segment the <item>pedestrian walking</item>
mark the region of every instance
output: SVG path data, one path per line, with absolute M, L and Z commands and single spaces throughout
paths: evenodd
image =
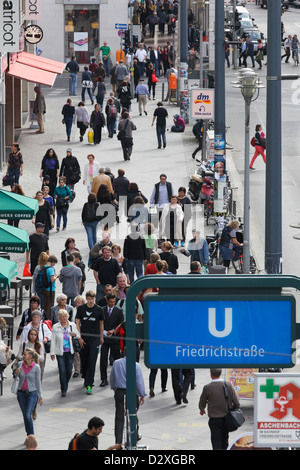
M 124 64 L 123 60 L 120 60 L 115 70 L 115 74 L 117 81 L 117 94 L 119 91 L 120 85 L 121 85 L 128 73 L 127 67 Z
M 239 57 L 239 67 L 247 67 L 247 65 L 246 58 L 247 60 L 246 51 L 247 45 L 245 39 L 243 38 L 242 37 L 241 42 Z
M 82 83 L 81 98 L 84 103 L 85 101 L 85 93 L 87 90 L 90 99 L 91 101 L 91 105 L 95 104 L 94 103 L 92 92 L 93 84 L 93 78 L 91 70 L 90 72 L 88 66 L 85 66 L 82 74 L 81 85 Z
M 281 56 L 281 61 L 285 56 L 286 58 L 285 63 L 288 63 L 291 54 L 292 40 L 292 36 L 290 35 L 285 39 L 284 44 L 284 50 L 285 54 Z
M 75 184 L 81 179 L 81 169 L 77 158 L 72 154 L 72 150 L 71 148 L 67 148 L 66 153 L 66 157 L 63 158 L 60 170 L 59 178 L 65 177 L 66 179 L 66 184 L 70 189 L 74 189 Z
M 119 64 L 119 62 L 115 62 L 114 66 L 112 67 L 110 71 L 110 75 L 111 77 L 110 82 L 112 86 L 112 92 L 114 96 L 117 96 L 118 88 L 118 81 L 116 73 L 116 69 Z
M 131 285 L 134 281 L 134 274 L 136 274 L 136 278 L 139 278 L 143 276 L 143 262 L 147 259 L 145 239 L 143 238 L 142 234 L 138 229 L 138 225 L 132 222 L 130 227 L 131 231 L 129 235 L 127 235 L 124 241 L 123 251 L 125 259 L 127 260 L 127 269 Z
M 116 296 L 111 293 L 106 296 L 107 300 L 107 304 L 103 307 L 104 323 L 104 341 L 101 348 L 100 361 L 100 372 L 101 380 L 100 387 L 108 386 L 107 376 L 108 358 L 110 353 L 113 360 L 117 360 L 121 357 L 120 346 L 120 338 L 115 335 L 115 330 L 124 320 L 123 310 L 115 305 L 116 303 Z
M 258 43 L 257 52 L 255 58 L 256 62 L 259 64 L 259 69 L 262 69 L 262 61 L 264 60 L 264 56 L 263 47 L 261 39 L 258 39 Z
M 178 247 L 181 242 L 182 238 L 182 223 L 184 219 L 183 211 L 181 205 L 178 203 L 176 195 L 171 195 L 169 204 L 164 205 L 160 222 L 161 224 L 161 228 L 162 238 L 164 238 L 171 242 L 175 247 Z
M 162 145 L 164 149 L 165 148 L 167 143 L 166 140 L 166 119 L 168 118 L 168 114 L 167 110 L 163 107 L 163 103 L 164 102 L 160 101 L 157 103 L 157 107 L 155 110 L 153 114 L 152 127 L 156 121 L 156 130 L 158 145 L 158 149 L 162 148 Z
M 96 85 L 95 94 L 97 102 L 100 106 L 102 111 L 103 108 L 103 105 L 104 99 L 106 92 L 106 88 L 103 77 L 99 76 L 101 77 L 98 77 L 98 81 Z
M 68 237 L 66 240 L 64 247 L 64 249 L 61 253 L 61 263 L 63 267 L 67 266 L 67 257 L 69 254 L 73 254 L 80 251 L 76 245 L 76 242 L 74 238 L 72 237 Z
M 83 183 L 87 188 L 88 193 L 92 192 L 91 191 L 92 186 L 94 178 L 94 177 L 98 175 L 100 167 L 100 165 L 96 160 L 95 162 L 95 157 L 92 153 L 87 155 L 88 163 L 84 165 L 83 178 Z
M 251 37 L 247 37 L 246 42 L 246 61 L 248 57 L 250 57 L 252 62 L 252 68 L 255 68 L 254 53 L 254 45 L 250 38 Z M 247 68 L 247 64 L 245 60 L 245 65 Z
M 188 244 L 187 249 L 181 248 L 180 252 L 187 256 L 191 258 L 191 262 L 197 261 L 200 262 L 201 266 L 207 265 L 209 261 L 209 249 L 208 244 L 205 238 L 201 237 L 200 230 L 194 229 L 192 231 L 193 238 L 189 240 Z
M 43 313 L 39 310 L 34 310 L 31 315 L 31 322 L 27 323 L 24 327 L 22 331 L 21 338 L 21 342 L 25 342 L 28 338 L 28 334 L 31 329 L 35 329 L 38 333 L 39 341 L 41 345 L 41 349 L 40 354 L 43 356 L 44 360 L 39 364 L 41 369 L 41 376 L 40 380 L 42 381 L 46 363 L 46 356 L 50 349 L 50 345 L 52 333 L 46 323 L 44 323 Z
M 202 152 L 203 144 L 203 127 L 204 123 L 202 119 L 199 119 L 194 125 L 192 131 L 194 135 L 198 142 L 198 147 L 194 150 L 192 154 L 192 158 L 195 159 L 197 153 L 200 151 Z M 196 159 L 196 161 L 198 161 L 199 162 L 200 161 Z
M 56 291 L 56 280 L 60 275 L 55 273 L 55 268 L 54 268 L 58 261 L 57 257 L 54 255 L 50 255 L 46 263 L 40 271 L 40 275 L 39 278 L 45 278 L 45 284 L 42 280 L 42 290 L 43 300 L 42 304 L 44 309 L 44 315 L 46 319 L 50 319 L 51 313 L 51 309 L 54 304 L 55 295 Z
M 67 304 L 67 296 L 64 294 L 59 294 L 56 298 L 56 300 L 57 304 L 51 308 L 50 319 L 53 325 L 57 323 L 58 323 L 58 311 L 61 310 L 65 310 L 68 312 L 69 316 L 72 321 L 75 321 L 74 310 L 72 306 Z
M 239 408 L 240 404 L 239 399 L 234 387 L 230 381 L 225 381 L 228 388 L 229 401 L 226 401 L 224 387 L 224 380 L 221 379 L 222 369 L 210 369 L 211 382 L 203 387 L 199 402 L 200 415 L 202 416 L 206 414 L 205 410 L 207 407 L 207 413 L 210 421 L 208 422 L 211 434 L 211 441 L 213 450 L 226 450 L 228 447 L 229 432 L 226 426 L 226 416 L 229 409 Z
M 187 396 L 189 387 L 192 381 L 193 376 L 193 372 L 192 369 L 173 369 L 171 370 L 172 376 L 172 384 L 176 405 L 180 405 L 182 400 L 184 404 L 187 404 L 188 402 Z M 180 371 L 182 373 L 183 379 L 182 384 L 181 386 L 180 375 Z
M 98 219 L 100 223 L 104 230 L 108 230 L 112 228 L 118 219 L 117 213 L 118 209 L 118 205 L 114 195 L 110 192 L 105 184 L 101 184 L 99 188 L 96 196 L 97 200 L 100 204 L 98 212 Z
M 23 354 L 26 348 L 27 349 L 31 349 L 35 351 L 38 357 L 38 362 L 39 364 L 43 362 L 44 361 L 44 357 L 41 353 L 41 344 L 39 340 L 38 333 L 33 327 L 32 329 L 30 329 L 28 333 L 27 339 L 26 341 L 21 343 L 17 354 L 17 358 L 20 362 L 23 358 Z
M 93 130 L 94 134 L 94 144 L 100 144 L 102 137 L 102 129 L 105 125 L 106 124 L 105 119 L 105 117 L 102 111 L 102 108 L 98 102 L 95 106 L 90 118 L 90 125 Z
M 82 368 L 82 376 L 84 379 L 84 384 L 87 394 L 92 394 L 92 388 L 94 385 L 94 381 L 95 369 L 99 350 L 99 346 L 103 344 L 103 324 L 104 320 L 103 313 L 103 309 L 95 303 L 96 295 L 94 291 L 88 291 L 86 294 L 86 302 L 84 305 L 80 305 L 77 309 L 76 322 L 77 329 L 80 335 L 79 341 L 82 349 L 80 353 Z
M 35 86 L 34 89 L 36 96 L 34 103 L 33 112 L 35 113 L 37 117 L 37 121 L 39 126 L 39 130 L 36 131 L 36 133 L 41 133 L 41 134 L 45 132 L 44 125 L 44 115 L 46 112 L 46 105 L 44 95 L 41 90 L 38 86 Z
M 262 156 L 264 162 L 266 163 L 265 146 L 265 135 L 260 124 L 257 124 L 255 130 L 255 152 L 252 159 L 250 163 L 250 169 L 255 169 L 253 165 L 259 154 L 260 155 Z
M 148 66 L 146 74 L 148 78 L 148 88 L 149 94 L 148 98 L 151 99 L 151 89 L 152 91 L 152 98 L 154 101 L 155 97 L 155 93 L 156 85 L 158 81 L 155 69 L 154 68 L 152 62 L 150 62 Z
M 48 236 L 49 236 L 49 230 L 54 227 L 53 216 L 50 204 L 47 200 L 44 199 L 44 195 L 43 191 L 38 191 L 35 196 L 35 200 L 36 198 L 38 202 L 38 210 L 32 220 L 32 223 L 36 224 L 41 222 L 44 226 L 44 234 Z
M 104 45 L 99 48 L 99 52 L 103 53 L 102 54 L 102 60 L 106 75 L 107 76 L 109 76 L 110 64 L 110 60 L 111 52 L 110 48 L 107 44 L 107 42 L 105 42 L 102 44 Z
M 58 310 L 58 322 L 53 327 L 52 332 L 50 354 L 52 360 L 57 359 L 61 392 L 61 396 L 65 398 L 68 388 L 69 381 L 72 375 L 73 364 L 74 360 L 74 352 L 75 354 L 73 339 L 75 338 L 78 340 L 80 336 L 75 323 L 69 321 L 69 313 L 65 310 Z
M 83 101 L 80 101 L 77 108 L 75 110 L 75 117 L 77 124 L 77 128 L 79 129 L 80 133 L 80 142 L 82 142 L 87 129 L 88 128 L 90 123 L 89 114 L 87 109 Z
M 57 217 L 56 218 L 56 231 L 58 232 L 60 229 L 61 217 L 63 217 L 63 230 L 65 230 L 67 226 L 67 220 L 68 222 L 67 216 L 69 208 L 69 200 L 72 196 L 71 190 L 69 188 L 65 183 L 65 179 L 61 176 L 59 179 L 59 185 L 55 189 L 53 196 L 55 201 Z
M 49 246 L 48 242 L 49 240 L 48 236 L 44 234 L 44 230 L 45 226 L 41 222 L 35 223 L 36 232 L 30 235 L 29 236 L 29 241 L 28 250 L 26 250 L 26 263 L 29 263 L 30 259 L 30 270 L 33 275 L 36 265 L 37 267 L 39 257 L 42 252 L 46 252 L 47 255 L 49 255 Z
M 91 192 L 88 196 L 88 201 L 84 204 L 81 215 L 83 225 L 86 231 L 89 249 L 90 251 L 97 242 L 97 230 L 99 223 L 97 212 L 99 205 L 96 198 L 95 194 Z
M 111 248 L 108 246 L 102 246 L 102 253 L 93 264 L 92 268 L 94 272 L 94 277 L 96 281 L 97 287 L 97 295 L 96 302 L 104 296 L 104 289 L 107 284 L 114 286 L 117 284 L 117 275 L 122 271 L 117 260 L 111 256 Z
M 149 387 L 150 391 L 148 396 L 153 397 L 155 396 L 155 392 L 154 391 L 156 378 L 158 370 L 159 369 L 155 369 L 151 368 L 150 370 L 149 379 Z M 160 369 L 161 371 L 161 389 L 162 393 L 166 392 L 167 390 L 166 386 L 167 386 L 168 373 L 168 369 Z
M 141 78 L 138 85 L 135 90 L 135 94 L 136 94 L 138 100 L 139 110 L 139 115 L 141 116 L 143 111 L 144 112 L 146 116 L 147 114 L 146 107 L 148 98 L 150 97 L 149 91 L 147 87 L 144 83 L 144 80 Z
M 29 308 L 26 308 L 23 313 L 17 331 L 16 336 L 16 340 L 19 341 L 21 337 L 22 332 L 25 326 L 26 325 L 32 321 L 32 312 L 36 310 L 40 309 L 42 314 L 42 320 L 45 320 L 43 309 L 41 307 L 41 301 L 39 296 L 34 294 L 30 297 L 29 304 Z M 34 287 L 33 285 L 32 292 L 34 292 Z
M 171 196 L 174 194 L 172 183 L 168 182 L 166 174 L 162 173 L 160 176 L 160 181 L 154 185 L 150 200 L 150 205 L 156 209 L 157 213 L 157 221 L 160 222 L 161 217 L 164 206 L 169 204 Z M 159 234 L 159 239 L 158 243 L 161 244 L 162 236 L 161 228 L 161 224 L 159 224 L 160 229 Z
M 123 151 L 123 157 L 125 161 L 129 161 L 131 157 L 132 153 L 133 143 L 132 131 L 137 129 L 136 128 L 135 124 L 130 120 L 129 112 L 124 112 L 122 118 L 119 123 L 118 125 L 119 135 L 118 133 L 118 138 L 121 142 L 122 147 Z
M 132 98 L 131 94 L 130 85 L 130 81 L 128 76 L 126 76 L 124 80 L 121 83 L 118 90 L 118 97 L 122 106 L 122 108 L 126 108 L 128 112 L 129 111 L 131 107 L 131 98 Z
M 126 350 L 124 347 L 124 357 L 115 361 L 114 360 L 110 376 L 110 388 L 114 391 L 115 407 L 115 440 L 116 444 L 122 444 L 123 440 L 123 436 L 125 416 L 124 409 L 126 393 Z M 144 404 L 146 393 L 141 367 L 136 361 L 136 388 L 137 392 L 136 397 L 136 410 L 138 411 L 140 405 Z M 137 427 L 136 431 L 137 435 L 137 442 L 143 437 L 139 433 L 139 421 L 136 415 L 136 423 Z
M 97 195 L 98 191 L 99 188 L 101 184 L 105 184 L 107 187 L 109 191 L 109 192 L 113 194 L 114 191 L 113 190 L 111 179 L 108 175 L 105 174 L 105 169 L 104 167 L 100 167 L 98 175 L 94 177 L 91 192 L 92 192 Z
M 17 399 L 23 415 L 26 435 L 34 435 L 34 430 L 32 414 L 37 402 L 42 406 L 43 402 L 43 399 L 41 383 L 41 373 L 36 352 L 31 349 L 25 349 L 23 355 L 23 359 L 15 373 L 15 374 L 20 376 L 17 394 Z
M 79 71 L 79 66 L 76 59 L 76 56 L 72 56 L 71 61 L 68 62 L 66 66 L 66 70 L 69 71 L 70 79 L 70 94 L 74 96 L 76 96 L 76 89 L 77 79 L 77 75 Z
M 108 133 L 108 137 L 113 138 L 114 132 L 117 116 L 117 108 L 112 97 L 110 97 L 107 101 L 106 107 L 105 108 L 106 118 Z
M 160 255 L 160 259 L 166 261 L 168 265 L 168 270 L 173 274 L 177 274 L 177 271 L 179 267 L 178 257 L 177 256 L 173 251 L 173 245 L 168 241 L 164 241 L 161 246 L 162 253 L 161 251 Z
M 62 268 L 60 272 L 59 279 L 62 284 L 62 291 L 67 297 L 67 304 L 71 304 L 74 308 L 75 305 L 74 300 L 77 295 L 80 295 L 81 291 L 82 273 L 81 269 L 74 265 L 74 258 L 73 254 L 67 254 L 67 265 Z
M 53 148 L 49 148 L 46 152 L 43 158 L 41 163 L 40 178 L 42 178 L 46 176 L 46 175 L 50 176 L 51 182 L 53 183 L 52 187 L 54 187 L 54 190 L 57 185 L 57 179 L 59 175 L 59 160 L 57 155 Z
M 136 55 L 138 61 L 138 65 L 140 74 L 140 77 L 143 77 L 145 73 L 145 67 L 147 56 L 147 52 L 144 47 L 143 43 L 140 43 L 139 47 L 137 50 L 135 55 Z
M 19 179 L 23 174 L 23 157 L 20 151 L 20 147 L 18 143 L 12 143 L 11 146 L 11 151 L 9 154 L 6 173 L 9 177 L 10 182 L 10 186 L 12 189 L 15 183 L 19 184 Z
M 73 253 L 74 259 L 74 265 L 80 269 L 82 273 L 81 285 L 80 289 L 79 296 L 76 296 L 74 300 L 74 305 L 75 303 L 75 299 L 80 296 L 82 296 L 83 292 L 85 291 L 85 287 L 86 275 L 85 270 L 86 266 L 82 259 L 82 256 L 79 251 L 78 253 L 77 251 Z

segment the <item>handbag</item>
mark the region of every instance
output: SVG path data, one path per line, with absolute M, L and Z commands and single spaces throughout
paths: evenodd
M 126 128 L 128 124 L 129 120 L 128 119 L 125 125 L 124 129 L 122 129 L 118 132 L 117 137 L 118 140 L 121 141 L 125 139 L 125 134 Z
M 92 144 L 94 141 L 94 132 L 92 128 L 91 127 L 88 133 L 88 142 Z
M 17 376 L 16 374 L 12 382 L 11 389 L 11 391 L 14 395 L 18 395 L 17 394 L 20 380 L 19 373 Z
M 241 410 L 239 409 L 230 409 L 228 405 L 228 411 L 226 417 L 226 425 L 228 432 L 232 432 L 238 429 L 245 421 L 245 419 Z M 224 382 L 224 388 L 225 398 L 228 404 L 228 400 L 229 398 L 227 385 L 225 381 Z
M 25 263 L 23 271 L 23 277 L 31 277 L 31 273 L 29 265 L 29 263 Z
M 82 82 L 82 86 L 85 88 L 92 88 L 93 86 L 93 82 L 90 80 L 83 80 Z
M 45 344 L 44 342 L 44 347 L 45 353 L 50 353 L 51 343 L 51 339 L 50 341 L 48 340 Z M 43 339 L 45 338 L 44 333 L 44 329 L 42 324 L 42 327 Z
M 251 146 L 255 147 L 255 137 L 252 137 L 251 142 Z
M 152 76 L 152 83 L 157 83 L 158 81 L 158 79 L 156 75 L 155 71 L 153 71 Z
M 10 178 L 8 174 L 5 174 L 2 179 L 2 185 L 5 186 L 9 186 L 10 184 Z
M 80 343 L 79 342 L 78 338 L 72 336 L 71 339 L 72 337 L 72 346 L 73 344 L 74 353 L 77 353 L 81 351 Z M 72 332 L 72 326 L 70 323 L 70 328 Z

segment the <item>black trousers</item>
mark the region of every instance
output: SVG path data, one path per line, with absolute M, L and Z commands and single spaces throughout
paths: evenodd
M 209 426 L 211 433 L 211 441 L 213 450 L 226 450 L 228 447 L 229 434 L 226 425 L 225 417 L 220 417 L 222 418 L 209 418 Z
M 85 387 L 94 385 L 94 381 L 95 369 L 99 350 L 100 338 L 95 340 L 86 342 L 86 343 L 80 353 L 81 361 L 82 375 L 84 379 L 84 383 Z
M 123 154 L 124 160 L 128 160 L 130 157 L 132 153 L 133 143 L 133 139 L 131 138 L 124 138 L 126 139 L 122 139 L 121 143 L 123 151 Z
M 115 444 L 121 444 L 127 440 L 123 438 L 125 415 L 126 390 L 126 389 L 117 388 L 114 395 L 115 401 Z M 136 424 L 137 428 L 136 433 L 138 438 L 139 424 L 138 417 L 136 417 Z M 138 412 L 139 406 L 139 400 L 137 395 L 136 400 L 136 409 Z
M 182 369 L 182 374 L 184 378 L 183 380 L 182 387 L 180 385 L 180 369 L 172 369 L 172 384 L 174 395 L 176 402 L 181 402 L 182 397 L 187 395 L 190 383 L 191 383 L 193 377 L 193 373 L 192 369 Z
M 107 380 L 107 372 L 108 362 L 109 350 L 114 360 L 118 359 L 121 357 L 120 348 L 120 341 L 119 339 L 117 340 L 109 343 L 104 340 L 104 342 L 102 346 L 101 345 L 100 366 L 100 371 L 101 381 L 106 380 Z
M 152 369 L 150 370 L 149 381 L 149 386 L 150 390 L 152 388 L 154 389 L 155 382 L 158 369 Z M 166 387 L 168 376 L 168 370 L 166 369 L 161 369 L 161 388 L 163 389 L 167 388 Z

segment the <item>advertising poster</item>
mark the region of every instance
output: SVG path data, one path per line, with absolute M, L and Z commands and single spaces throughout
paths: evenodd
M 79 52 L 88 51 L 88 32 L 74 32 L 74 51 Z
M 256 447 L 265 447 L 269 446 L 282 448 L 289 447 L 300 447 L 300 374 L 270 373 L 255 374 L 255 384 L 254 421 L 254 442 Z
M 191 92 L 191 119 L 195 119 L 212 120 L 214 119 L 214 90 L 210 89 L 192 89 Z
M 259 369 L 226 369 L 225 380 L 230 381 L 234 387 L 240 399 L 254 399 L 254 379 L 255 373 L 257 373 Z

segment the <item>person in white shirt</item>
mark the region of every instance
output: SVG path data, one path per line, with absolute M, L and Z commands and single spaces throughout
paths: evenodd
M 142 42 L 136 52 L 136 56 L 138 60 L 138 65 L 141 78 L 143 75 L 144 77 L 145 69 L 145 65 L 147 56 L 147 52 L 144 47 Z

